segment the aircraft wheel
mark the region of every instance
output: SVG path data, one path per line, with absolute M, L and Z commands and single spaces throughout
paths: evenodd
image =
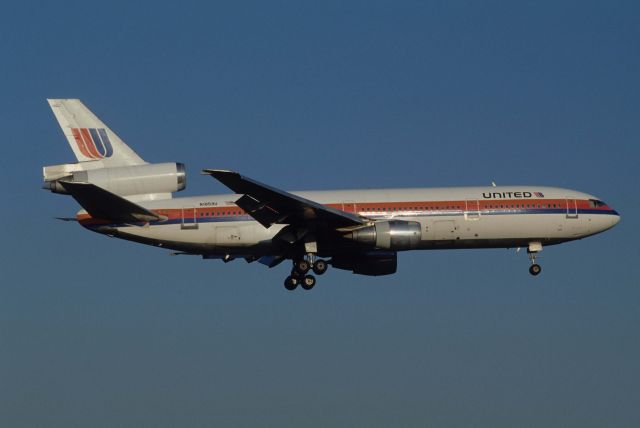
M 306 275 L 302 280 L 301 285 L 304 290 L 308 290 L 312 289 L 315 285 L 316 281 L 315 277 L 311 275 Z
M 529 269 L 530 274 L 534 276 L 538 275 L 541 271 L 542 269 L 540 265 L 536 264 L 532 264 Z
M 313 265 L 313 270 L 315 274 L 320 275 L 324 274 L 326 271 L 328 267 L 326 261 L 319 259 Z
M 299 260 L 294 261 L 294 268 L 296 272 L 302 275 L 304 275 L 309 271 L 310 267 L 311 267 L 309 262 L 305 259 L 301 259 Z
M 292 291 L 296 289 L 298 285 L 299 281 L 298 278 L 292 276 L 288 276 L 284 281 L 284 285 L 286 289 Z

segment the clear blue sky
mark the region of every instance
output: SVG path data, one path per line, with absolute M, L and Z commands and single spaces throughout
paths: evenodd
M 2 155 L 0 162 L 4 185 L 0 258 L 0 425 L 13 427 L 214 426 L 519 426 L 640 427 L 640 296 L 638 276 L 639 232 L 640 7 L 637 2 L 498 2 L 450 1 L 436 2 L 61 2 L 7 2 L 0 17 Z M 190 178 L 184 195 L 224 192 L 222 185 L 198 174 L 201 168 L 230 168 L 284 189 L 520 184 L 561 186 L 596 194 L 621 212 L 622 222 L 606 234 L 544 250 L 542 276 L 530 278 L 526 254 L 505 250 L 402 253 L 397 276 L 370 278 L 332 269 L 312 292 L 286 292 L 281 284 L 287 269 L 169 256 L 160 250 L 103 237 L 52 217 L 73 215 L 78 208 L 72 199 L 41 190 L 41 166 L 70 162 L 74 158 L 46 103 L 46 97 L 80 98 L 148 161 L 185 161 Z

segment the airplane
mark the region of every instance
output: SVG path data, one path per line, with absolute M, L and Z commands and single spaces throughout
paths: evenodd
M 529 272 L 535 276 L 542 271 L 535 258 L 544 247 L 584 238 L 610 229 L 620 221 L 619 213 L 596 196 L 568 189 L 542 186 L 503 186 L 337 190 L 288 192 L 260 182 L 236 172 L 222 169 L 203 169 L 202 173 L 216 179 L 231 190 L 232 194 L 197 196 L 174 198 L 172 194 L 186 188 L 185 166 L 181 163 L 148 163 L 141 158 L 78 99 L 48 99 L 49 104 L 79 162 L 43 167 L 44 188 L 52 192 L 72 196 L 82 208 L 72 220 L 93 232 L 171 250 L 172 254 L 197 255 L 205 259 L 257 261 L 271 268 L 286 260 L 292 261 L 292 270 L 283 283 L 287 290 L 312 289 L 316 283 L 316 275 L 323 275 L 329 266 L 363 275 L 388 275 L 397 272 L 397 252 L 413 250 L 502 248 L 526 248 L 530 261 Z

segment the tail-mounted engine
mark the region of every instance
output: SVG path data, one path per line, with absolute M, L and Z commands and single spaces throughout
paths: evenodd
M 344 238 L 351 240 L 380 249 L 401 250 L 409 250 L 417 247 L 421 239 L 421 228 L 420 223 L 413 221 L 391 220 L 376 222 L 372 225 L 358 228 L 345 233 Z
M 149 164 L 105 168 L 87 169 L 78 169 L 89 163 L 83 164 L 70 164 L 45 167 L 44 172 L 45 183 L 43 187 L 55 193 L 68 194 L 59 181 L 91 183 L 115 194 L 122 196 L 168 194 L 182 190 L 186 187 L 186 176 L 184 163 L 171 163 Z

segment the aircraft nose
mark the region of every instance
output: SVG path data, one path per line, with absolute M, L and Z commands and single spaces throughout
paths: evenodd
M 611 227 L 612 227 L 619 223 L 619 222 L 621 218 L 618 212 L 614 210 L 613 213 L 612 219 L 612 223 Z

